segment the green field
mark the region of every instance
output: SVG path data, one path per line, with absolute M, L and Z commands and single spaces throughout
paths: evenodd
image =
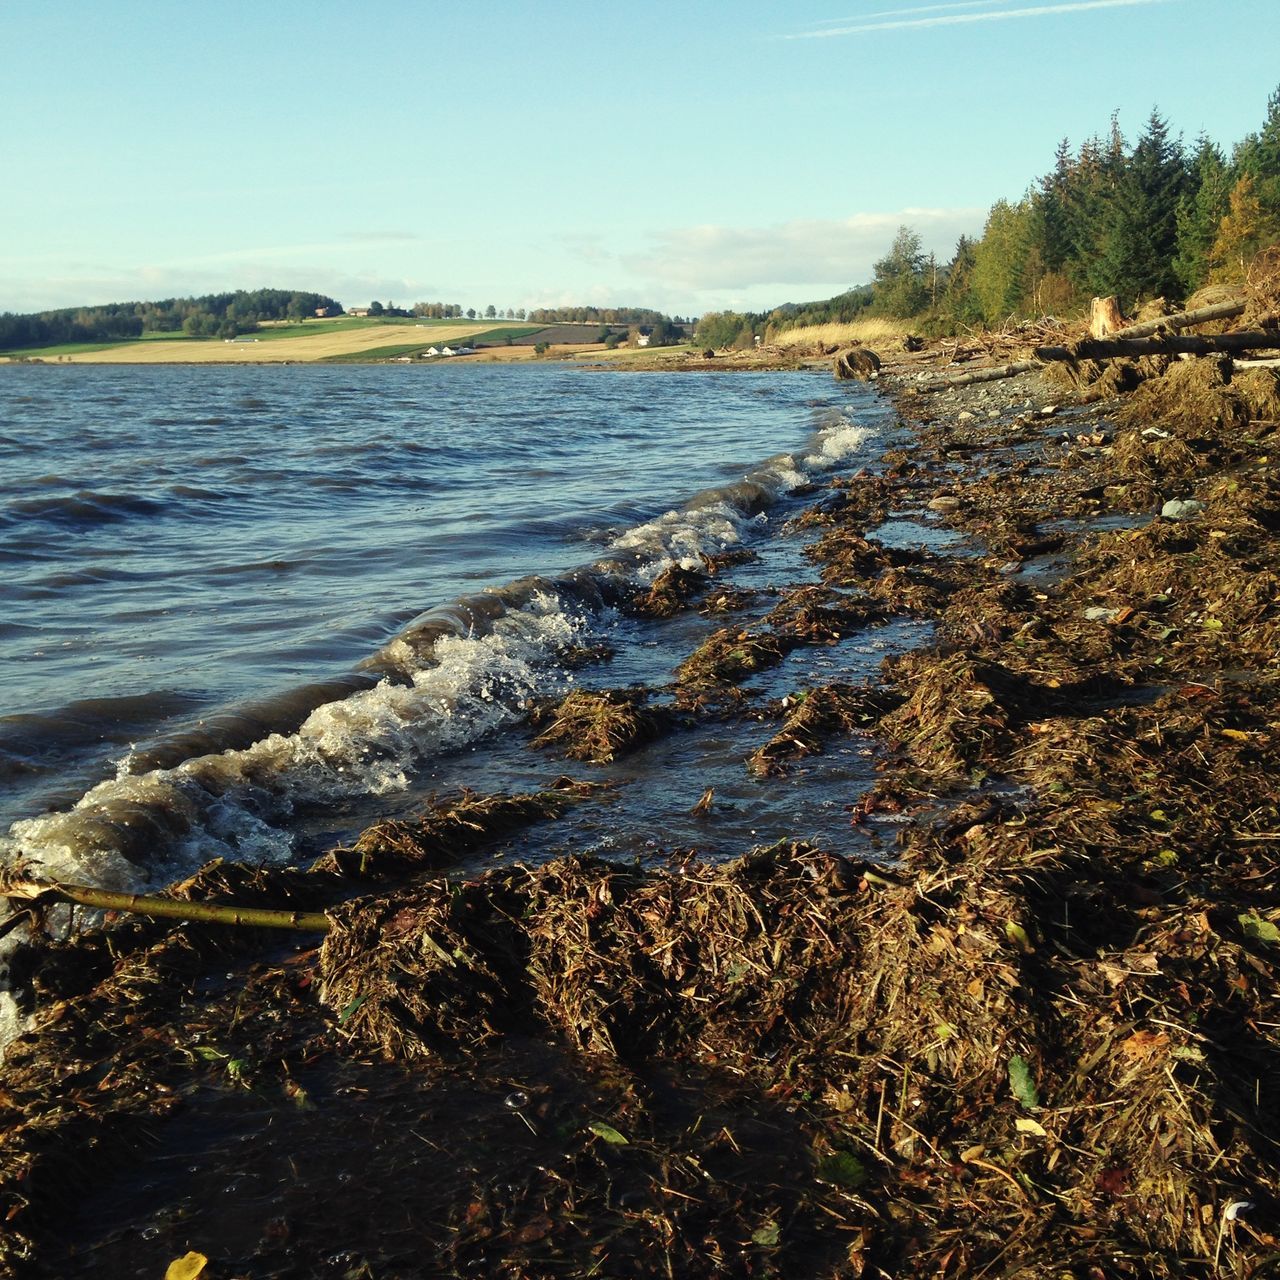
M 148 332 L 135 339 L 118 339 L 100 343 L 71 343 L 1 352 L 0 359 L 16 360 L 129 363 L 178 362 L 327 361 L 359 362 L 381 360 L 424 350 L 430 345 L 470 345 L 479 340 L 502 346 L 506 338 L 536 332 L 540 326 L 485 326 L 485 322 L 407 317 L 344 317 L 264 324 L 255 331 L 228 342 L 218 338 L 189 336 L 181 332 Z

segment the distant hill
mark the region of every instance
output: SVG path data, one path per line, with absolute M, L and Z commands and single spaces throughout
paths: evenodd
M 263 321 L 301 320 L 319 315 L 336 316 L 343 314 L 342 304 L 327 295 L 305 291 L 263 289 L 143 302 L 128 302 L 46 311 L 38 313 L 0 315 L 0 352 L 68 343 L 106 342 L 133 339 L 148 333 L 229 338 L 254 332 Z

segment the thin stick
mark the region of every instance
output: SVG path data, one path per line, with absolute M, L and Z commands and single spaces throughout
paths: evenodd
M 247 927 L 279 928 L 303 931 L 327 932 L 332 925 L 325 913 L 252 908 L 228 904 L 199 903 L 158 896 L 136 895 L 58 881 L 24 878 L 0 879 L 0 897 L 22 900 L 31 900 L 49 897 L 96 908 L 164 918 Z

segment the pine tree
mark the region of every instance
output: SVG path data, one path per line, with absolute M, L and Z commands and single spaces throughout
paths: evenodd
M 1207 281 L 1212 266 L 1211 255 L 1222 219 L 1227 214 L 1232 183 L 1224 156 L 1214 143 L 1202 136 L 1198 143 L 1189 179 L 1189 188 L 1180 201 L 1177 212 L 1177 251 L 1173 263 L 1174 270 L 1188 295 Z
M 1127 162 L 1123 163 L 1105 212 L 1100 243 L 1101 250 L 1093 275 L 1100 293 L 1115 294 L 1126 307 L 1139 295 L 1154 296 L 1178 291 L 1178 280 L 1172 265 L 1177 248 L 1177 209 L 1187 184 L 1187 166 L 1181 141 L 1170 137 L 1167 124 L 1156 110 L 1152 112 L 1143 134 Z

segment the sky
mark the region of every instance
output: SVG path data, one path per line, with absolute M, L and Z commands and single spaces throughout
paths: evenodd
M 903 223 L 945 262 L 960 234 L 978 235 L 992 201 L 1017 198 L 1052 165 L 1056 144 L 1106 132 L 1113 110 L 1131 141 L 1157 106 L 1187 143 L 1204 133 L 1227 148 L 1263 123 L 1268 96 L 1280 83 L 1280 0 L 652 0 L 641 2 L 334 0 L 228 0 L 189 7 L 142 0 L 0 0 L 0 313 L 268 286 L 318 290 L 350 306 L 439 300 L 468 306 L 638 305 L 686 316 L 823 298 L 865 281 Z

